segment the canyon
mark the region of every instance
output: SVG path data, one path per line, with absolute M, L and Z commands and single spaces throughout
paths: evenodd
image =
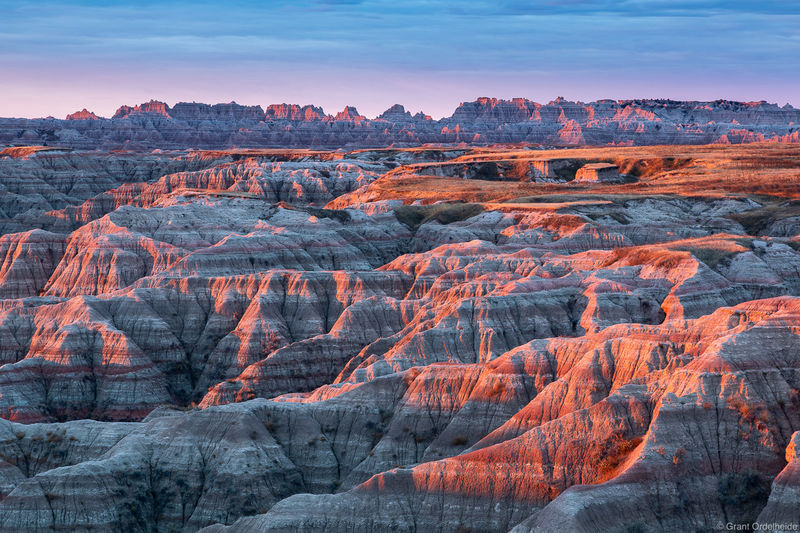
M 799 524 L 800 458 L 800 110 L 763 103 L 654 101 L 534 102 L 478 99 L 441 121 L 394 106 L 374 120 L 349 107 L 332 117 L 316 107 L 145 103 L 121 108 L 108 120 L 85 109 L 64 119 L 0 119 L 0 282 L 0 531 L 453 531 L 576 532 L 713 531 L 721 524 Z

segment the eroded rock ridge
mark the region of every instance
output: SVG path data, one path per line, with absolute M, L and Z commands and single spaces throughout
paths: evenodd
M 420 145 L 428 143 L 483 145 L 502 143 L 536 143 L 550 145 L 624 145 L 742 143 L 769 141 L 800 143 L 800 109 L 765 102 L 642 100 L 601 100 L 586 103 L 568 101 L 562 98 L 543 104 L 520 98 L 505 100 L 484 97 L 460 104 L 451 116 L 436 120 L 422 113 L 412 115 L 401 105 L 394 105 L 375 118 L 367 118 L 350 106 L 335 114 L 326 114 L 321 108 L 310 105 L 276 104 L 265 107 L 240 105 L 233 102 L 224 104 L 178 103 L 173 106 L 154 100 L 135 106 L 122 105 L 110 119 L 100 118 L 85 109 L 67 116 L 65 120 L 0 118 L 0 145 L 45 144 L 84 149 L 159 149 L 256 147 L 353 148 Z
M 563 150 L 438 148 L 345 151 L 269 150 L 114 152 L 19 149 L 0 161 L 0 530 L 249 531 L 708 531 L 720 524 L 792 524 L 800 520 L 796 503 L 800 482 L 800 221 L 796 146 L 755 145 L 747 147 L 676 147 Z M 222 106 L 169 107 L 152 103 L 119 111 L 120 120 L 218 116 L 247 120 L 263 111 Z M 285 106 L 267 110 L 280 120 L 325 121 L 320 109 Z M 545 109 L 519 102 L 494 106 L 502 121 Z M 386 113 L 394 120 L 418 120 L 397 106 Z M 613 170 L 615 179 L 585 179 L 586 172 Z M 364 122 L 352 108 L 346 120 Z

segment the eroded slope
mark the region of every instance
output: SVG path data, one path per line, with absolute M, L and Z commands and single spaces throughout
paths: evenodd
M 794 446 L 799 428 L 800 220 L 792 195 L 752 195 L 771 180 L 799 180 L 782 150 L 763 149 L 764 166 L 724 187 L 724 173 L 754 159 L 754 149 L 667 154 L 665 147 L 642 151 L 558 151 L 582 162 L 613 161 L 631 176 L 627 184 L 575 184 L 569 176 L 541 181 L 506 162 L 523 160 L 530 171 L 533 151 L 297 153 L 234 153 L 119 155 L 134 167 L 101 190 L 73 194 L 59 206 L 52 190 L 43 196 L 48 208 L 15 210 L 0 241 L 0 438 L 0 525 L 3 530 L 103 529 L 176 531 L 228 526 L 237 531 L 358 530 L 492 531 L 705 530 L 722 523 L 782 522 L 797 519 L 790 501 L 798 483 Z M 100 156 L 72 153 L 13 160 L 8 176 L 51 162 L 70 184 L 76 168 Z M 451 193 L 472 203 L 421 204 L 415 200 L 452 200 Z M 134 170 L 141 157 L 149 170 Z

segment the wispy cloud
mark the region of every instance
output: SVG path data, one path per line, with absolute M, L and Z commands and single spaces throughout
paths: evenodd
M 103 2 L 86 0 L 59 2 L 0 2 L 4 17 L 0 24 L 0 90 L 6 96 L 20 93 L 26 82 L 34 93 L 49 73 L 59 73 L 63 86 L 83 87 L 81 77 L 102 77 L 107 90 L 121 93 L 134 74 L 147 81 L 147 88 L 159 88 L 159 80 L 174 93 L 184 86 L 187 97 L 197 95 L 198 80 L 214 74 L 221 86 L 229 86 L 232 78 L 242 78 L 242 85 L 269 83 L 269 94 L 292 96 L 300 85 L 319 95 L 310 99 L 325 104 L 331 93 L 349 93 L 351 103 L 383 101 L 396 94 L 434 105 L 445 97 L 428 90 L 450 77 L 452 94 L 462 94 L 465 84 L 474 96 L 502 85 L 522 96 L 535 96 L 545 88 L 588 98 L 621 95 L 634 86 L 677 96 L 696 89 L 698 99 L 716 86 L 719 95 L 787 99 L 800 78 L 800 74 L 786 67 L 800 61 L 800 5 L 794 2 L 726 0 L 622 0 L 465 1 L 425 0 L 276 0 L 268 2 L 157 1 Z M 4 98 L 0 105 L 0 115 L 23 105 Z M 365 73 L 372 82 L 364 84 Z

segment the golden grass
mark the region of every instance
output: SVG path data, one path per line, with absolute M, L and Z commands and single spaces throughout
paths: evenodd
M 468 219 L 481 213 L 484 209 L 482 205 L 471 203 L 441 203 L 432 205 L 407 205 L 396 207 L 394 211 L 396 218 L 412 230 L 416 230 L 419 226 L 428 221 L 435 220 L 441 224 L 448 224 L 454 222 Z
M 762 207 L 740 213 L 730 215 L 729 218 L 739 222 L 750 235 L 759 235 L 773 223 L 780 220 L 792 217 L 800 217 L 800 200 L 786 200 L 780 199 L 760 197 L 756 200 L 762 202 Z
M 573 158 L 591 162 L 609 162 L 620 166 L 621 170 L 638 176 L 637 182 L 620 184 L 555 183 L 485 180 L 469 180 L 436 176 L 422 173 L 433 164 L 409 165 L 397 168 L 372 184 L 362 196 L 375 200 L 397 199 L 408 203 L 418 200 L 425 204 L 442 200 L 485 203 L 489 202 L 526 201 L 521 199 L 532 196 L 538 202 L 551 195 L 568 196 L 575 202 L 592 196 L 611 199 L 632 198 L 657 195 L 678 197 L 695 196 L 713 197 L 736 196 L 755 196 L 788 199 L 800 199 L 800 145 L 762 143 L 744 145 L 660 146 L 634 147 L 600 147 L 547 150 L 531 150 L 480 148 L 442 164 L 496 161 L 514 161 Z
M 71 148 L 40 146 L 20 146 L 16 147 L 8 147 L 0 150 L 0 157 L 8 156 L 6 157 L 19 158 L 26 157 L 41 152 L 72 152 Z
M 339 152 L 304 149 L 255 149 L 200 150 L 192 151 L 195 156 L 205 159 L 217 159 L 225 157 L 230 157 L 235 161 L 251 158 L 256 159 L 264 159 L 284 161 L 293 161 L 311 158 L 324 161 L 343 159 L 344 154 Z

